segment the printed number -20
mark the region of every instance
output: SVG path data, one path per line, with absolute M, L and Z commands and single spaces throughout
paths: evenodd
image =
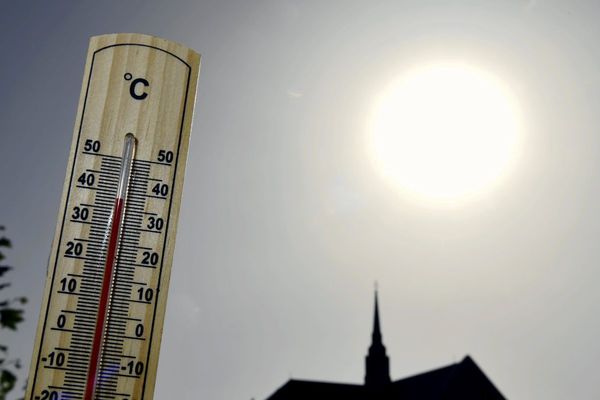
M 41 395 L 40 400 L 57 400 L 59 399 L 59 395 L 57 391 L 53 391 L 43 390 L 41 393 Z

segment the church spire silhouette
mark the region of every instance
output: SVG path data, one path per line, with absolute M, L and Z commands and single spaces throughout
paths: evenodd
M 391 382 L 389 371 L 389 359 L 382 341 L 382 336 L 380 326 L 380 322 L 378 306 L 378 292 L 376 288 L 375 292 L 374 321 L 372 336 L 372 342 L 369 348 L 366 358 L 366 366 L 365 385 L 373 387 L 385 386 Z
M 445 400 L 468 399 L 507 400 L 468 355 L 461 361 L 426 372 L 411 376 L 391 382 L 389 370 L 389 359 L 383 344 L 378 303 L 378 290 L 375 286 L 372 340 L 365 360 L 366 366 L 365 385 L 291 379 L 265 400 L 332 399 L 357 400 L 355 399 L 384 400 L 398 399 L 407 400 Z

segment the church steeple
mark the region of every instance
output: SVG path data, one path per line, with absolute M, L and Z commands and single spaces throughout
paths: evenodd
M 376 289 L 375 292 L 374 321 L 372 336 L 372 342 L 369 348 L 366 358 L 366 366 L 365 385 L 374 387 L 387 385 L 391 381 L 389 373 L 389 359 L 386 353 L 385 345 L 383 345 L 380 324 L 378 305 L 378 294 Z

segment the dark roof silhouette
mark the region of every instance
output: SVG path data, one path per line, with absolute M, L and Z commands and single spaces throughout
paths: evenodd
M 267 400 L 328 400 L 332 399 L 349 400 L 506 400 L 503 396 L 472 359 L 468 355 L 460 362 L 427 372 L 394 381 L 389 380 L 389 361 L 383 345 L 380 327 L 377 292 L 375 298 L 374 323 L 372 337 L 372 341 L 366 360 L 366 367 L 365 384 L 350 384 L 299 380 L 291 379 L 270 396 Z
M 453 399 L 468 400 L 505 400 L 503 396 L 470 357 L 466 356 L 462 361 L 448 366 L 413 376 L 395 381 L 381 388 L 371 388 L 365 385 L 295 380 L 290 380 L 267 399 L 270 400 L 327 400 L 332 399 L 355 400 L 370 400 L 374 399 L 397 400 L 449 400 Z

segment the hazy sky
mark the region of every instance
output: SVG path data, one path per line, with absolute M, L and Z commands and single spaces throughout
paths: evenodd
M 2 342 L 10 342 L 12 354 L 29 363 L 52 236 L 54 232 L 89 36 L 117 32 L 149 33 L 184 43 L 200 52 L 203 57 L 155 398 L 229 400 L 267 397 L 290 377 L 362 383 L 371 327 L 373 282 L 378 279 L 384 339 L 394 379 L 457 361 L 469 353 L 509 399 L 587 399 L 600 397 L 597 374 L 600 345 L 599 237 L 600 233 L 600 112 L 600 3 L 579 1 L 188 1 L 36 2 L 0 1 L 0 221 L 15 244 L 8 261 L 14 266 L 12 294 L 25 294 L 31 299 L 18 335 L 2 332 Z M 521 154 L 511 174 L 481 198 L 450 209 L 425 206 L 401 196 L 369 161 L 367 117 L 374 99 L 389 82 L 408 68 L 447 59 L 464 61 L 501 78 L 519 99 L 525 127 Z

